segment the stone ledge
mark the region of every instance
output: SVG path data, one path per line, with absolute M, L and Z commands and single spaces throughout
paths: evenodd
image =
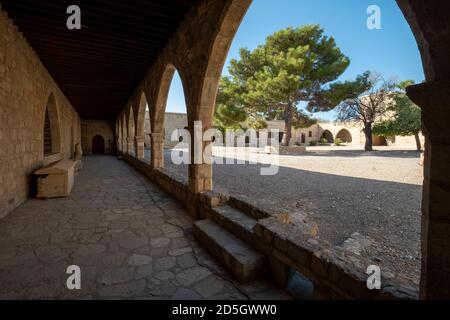
M 366 273 L 367 267 L 374 264 L 367 259 L 348 252 L 341 248 L 333 246 L 327 242 L 314 238 L 304 230 L 292 224 L 283 224 L 273 217 L 259 221 L 254 230 L 257 236 L 270 248 L 271 254 L 287 265 L 309 277 L 322 298 L 349 299 L 418 299 L 418 291 L 412 280 L 399 275 L 394 278 L 389 270 L 382 270 L 382 290 L 369 290 L 366 283 L 368 278 Z

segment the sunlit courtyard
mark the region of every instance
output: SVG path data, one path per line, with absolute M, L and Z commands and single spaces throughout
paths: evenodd
M 266 155 L 263 150 L 236 148 L 232 150 L 225 148 L 214 148 L 216 162 L 223 156 L 234 152 L 235 164 L 217 164 L 213 166 L 214 178 L 214 189 L 218 192 L 238 198 L 272 214 L 288 213 L 295 216 L 305 217 L 307 224 L 317 225 L 318 233 L 317 237 L 330 243 L 335 246 L 341 246 L 356 233 L 369 242 L 363 241 L 360 254 L 381 265 L 412 278 L 418 283 L 420 267 L 420 201 L 422 194 L 423 168 L 420 164 L 420 153 L 410 149 L 393 149 L 389 147 L 376 147 L 377 151 L 370 153 L 362 151 L 360 147 L 345 146 L 341 147 L 309 147 L 307 153 L 300 155 Z M 179 150 L 166 150 L 166 167 L 182 177 L 187 177 L 187 166 L 172 164 L 172 152 L 178 156 Z M 272 176 L 261 176 L 261 168 L 267 168 L 279 161 L 278 173 Z M 259 155 L 260 164 L 238 164 L 239 161 L 252 159 Z

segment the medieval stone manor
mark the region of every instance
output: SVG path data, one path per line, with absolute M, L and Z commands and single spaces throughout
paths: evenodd
M 232 199 L 225 199 L 214 192 L 214 178 L 211 166 L 191 164 L 187 181 L 178 181 L 164 169 L 164 117 L 168 92 L 174 71 L 178 71 L 182 80 L 187 104 L 187 126 L 192 132 L 194 121 L 202 121 L 205 130 L 211 128 L 218 85 L 228 50 L 252 0 L 169 0 L 163 4 L 156 1 L 107 1 L 108 5 L 88 4 L 80 30 L 68 30 L 65 23 L 67 18 L 65 2 L 19 1 L 1 1 L 0 22 L 0 215 L 0 274 L 3 288 L 11 287 L 10 294 L 15 292 L 13 281 L 22 271 L 42 264 L 45 255 L 55 262 L 65 255 L 87 264 L 110 258 L 114 262 L 130 251 L 137 247 L 142 254 L 151 249 L 153 255 L 169 255 L 163 247 L 171 242 L 170 256 L 180 254 L 174 243 L 183 243 L 183 233 L 176 232 L 174 225 L 164 227 L 167 237 L 149 237 L 149 230 L 141 226 L 169 217 L 194 233 L 196 239 L 241 282 L 250 281 L 265 272 L 283 288 L 293 270 L 300 272 L 312 281 L 316 298 L 415 298 L 398 279 L 385 279 L 382 290 L 369 291 L 366 285 L 365 265 L 355 257 L 331 250 L 319 243 L 309 243 L 300 230 Z M 446 0 L 396 0 L 417 39 L 427 82 L 407 88 L 407 94 L 423 111 L 423 131 L 426 141 L 422 215 L 422 260 L 420 294 L 421 299 L 450 299 L 450 119 L 450 3 Z M 127 169 L 101 157 L 88 158 L 80 175 L 60 188 L 75 186 L 72 197 L 44 202 L 32 200 L 34 180 L 33 173 L 44 167 L 43 182 L 52 174 L 71 175 L 71 161 L 80 156 L 79 145 L 85 145 L 85 153 L 115 152 L 150 180 L 145 189 L 136 189 L 135 177 L 121 173 Z M 138 275 L 127 277 L 126 270 L 118 274 L 113 272 L 101 279 L 104 285 L 116 283 L 117 278 L 131 280 L 106 292 L 92 283 L 92 293 L 97 290 L 106 295 L 138 295 L 146 284 Z M 151 162 L 144 161 L 144 118 L 147 104 L 150 110 L 151 134 Z M 193 277 L 201 277 L 205 271 L 199 268 L 177 277 L 177 282 L 189 286 Z M 180 223 L 185 219 L 166 194 L 178 200 L 192 219 L 192 224 Z M 139 267 L 152 259 L 134 255 L 128 263 L 143 272 Z M 120 220 L 112 224 L 121 232 L 108 233 L 109 219 L 122 219 L 133 214 L 133 223 Z M 174 257 L 164 257 L 153 270 L 168 269 Z M 42 276 L 51 279 L 59 265 L 51 264 L 56 269 L 43 269 Z M 137 200 L 150 205 L 150 200 L 160 205 L 145 211 L 146 205 L 136 205 Z M 22 254 L 31 245 L 41 248 L 36 254 Z M 45 292 L 53 283 L 48 281 L 47 287 L 26 286 Z M 52 233 L 51 238 L 39 236 L 46 230 Z M 121 184 L 113 181 L 114 175 L 121 177 Z M 71 208 L 78 208 L 77 213 L 69 215 Z M 73 237 L 84 237 L 82 241 L 72 241 Z M 166 271 L 159 278 L 173 276 Z M 178 290 L 177 296 L 190 291 Z M 16 264 L 7 264 L 16 256 Z M 83 190 L 77 189 L 77 184 L 83 184 Z M 109 196 L 115 189 L 117 196 Z M 155 285 L 147 282 L 147 289 Z

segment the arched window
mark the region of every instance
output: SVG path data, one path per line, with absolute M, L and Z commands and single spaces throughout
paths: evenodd
M 60 129 L 58 112 L 54 95 L 52 93 L 48 100 L 44 115 L 43 138 L 43 151 L 44 157 L 59 153 L 60 151 Z

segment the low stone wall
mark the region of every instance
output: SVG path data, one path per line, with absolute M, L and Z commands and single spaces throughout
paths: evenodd
M 287 280 L 288 268 L 297 271 L 310 280 L 314 285 L 314 299 L 403 299 L 410 300 L 418 298 L 418 290 L 411 280 L 382 269 L 381 290 L 369 290 L 367 286 L 367 268 L 374 263 L 364 258 L 316 238 L 312 235 L 310 226 L 301 224 L 286 218 L 271 216 L 267 213 L 239 199 L 214 192 L 193 195 L 189 193 L 187 178 L 172 173 L 164 169 L 153 170 L 150 165 L 128 155 L 124 155 L 125 160 L 140 171 L 182 204 L 195 219 L 202 219 L 211 217 L 213 208 L 226 204 L 252 217 L 258 221 L 251 234 L 246 234 L 239 237 L 265 255 L 271 261 L 273 277 L 280 283 Z M 222 225 L 225 229 L 229 230 L 230 226 Z
M 351 253 L 341 248 L 332 246 L 328 243 L 312 237 L 309 229 L 297 225 L 281 223 L 278 219 L 272 217 L 259 221 L 254 230 L 256 235 L 263 244 L 267 254 L 299 272 L 311 280 L 314 285 L 314 298 L 321 299 L 418 299 L 418 291 L 411 280 L 404 278 L 400 275 L 395 275 L 387 270 L 383 269 L 381 275 L 381 290 L 369 290 L 367 286 L 367 280 L 369 276 L 366 272 L 368 267 L 375 263 Z

